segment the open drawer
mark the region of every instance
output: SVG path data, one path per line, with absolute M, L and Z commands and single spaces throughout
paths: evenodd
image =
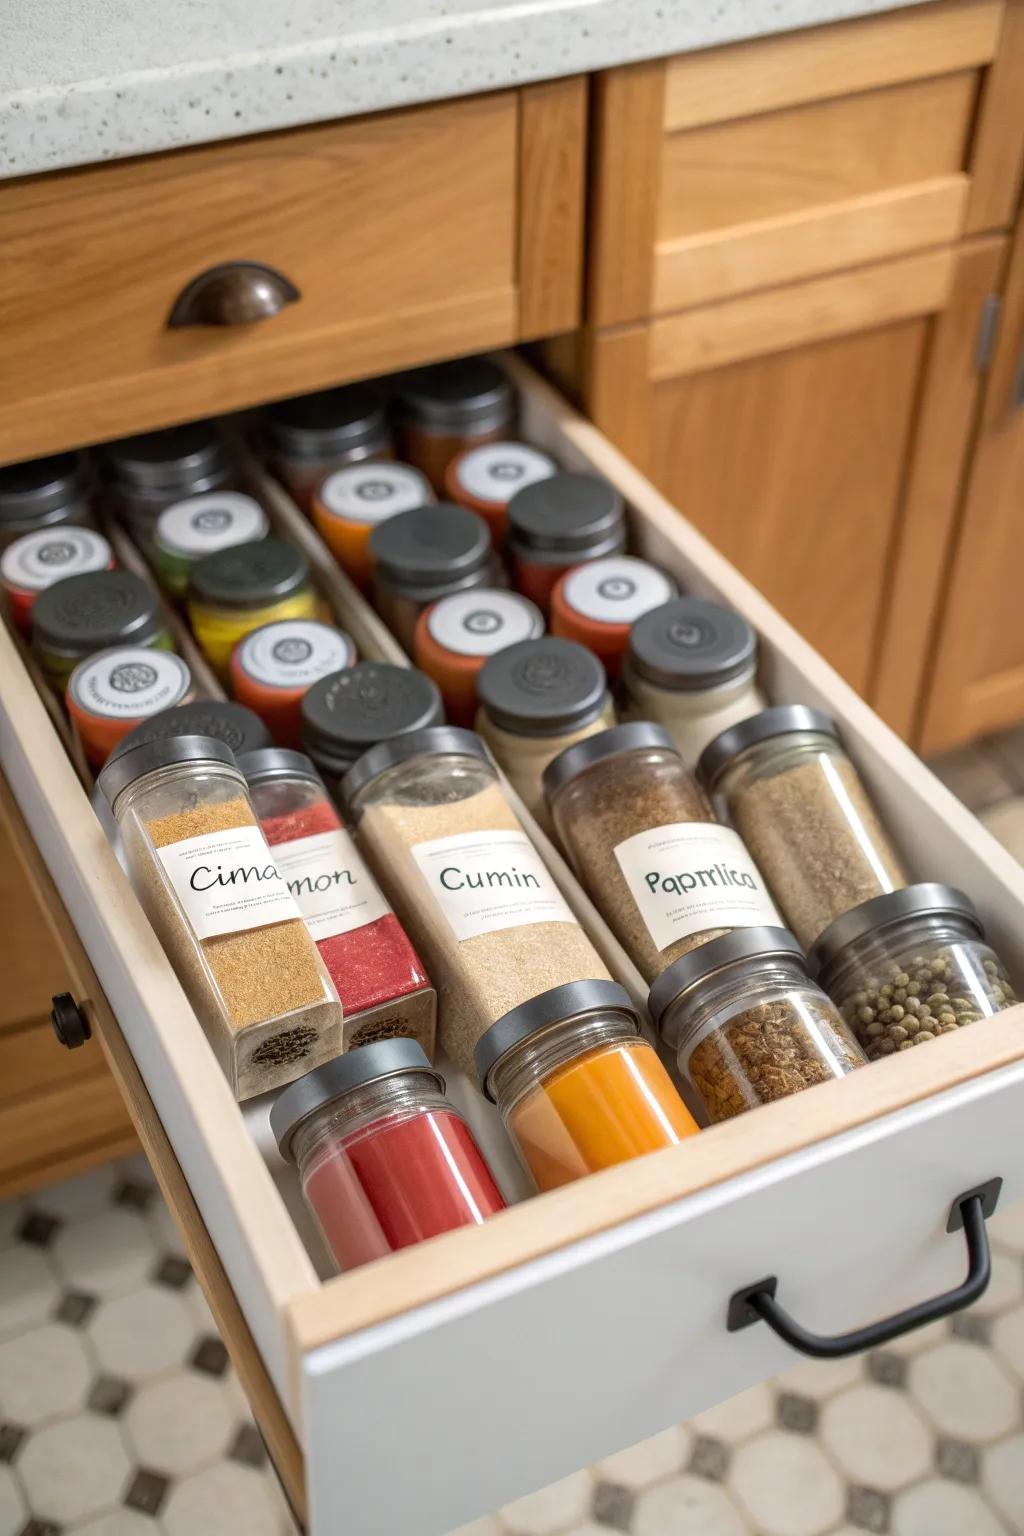
M 790 1352 L 762 1325 L 734 1334 L 726 1330 L 728 1298 L 743 1285 L 777 1274 L 781 1298 L 808 1327 L 839 1332 L 947 1288 L 962 1278 L 963 1237 L 945 1232 L 950 1205 L 961 1192 L 1001 1176 L 1004 1201 L 1024 1194 L 1024 1007 L 713 1128 L 685 1144 L 519 1204 L 481 1228 L 460 1230 L 342 1277 L 321 1281 L 284 1181 L 279 1188 L 258 1110 L 239 1112 L 198 1025 L 102 834 L 29 679 L 6 637 L 0 635 L 0 762 L 118 1022 L 110 1031 L 116 1068 L 119 1031 L 132 1059 L 123 1065 L 159 1117 L 149 1141 L 172 1165 L 164 1183 L 212 1237 L 211 1285 L 224 1284 L 259 1353 L 252 1379 L 267 1377 L 300 1450 L 312 1531 L 378 1536 L 439 1536 L 465 1521 L 733 1394 L 785 1366 Z M 632 507 L 637 548 L 673 571 L 688 591 L 722 598 L 744 612 L 761 634 L 767 688 L 776 700 L 817 704 L 833 712 L 917 878 L 953 880 L 974 898 L 1006 963 L 1024 973 L 1024 873 L 800 638 L 607 442 L 518 360 L 510 360 L 523 394 L 523 433 L 571 468 L 592 467 L 616 483 Z M 478 1099 L 475 1129 L 497 1160 L 501 1134 Z

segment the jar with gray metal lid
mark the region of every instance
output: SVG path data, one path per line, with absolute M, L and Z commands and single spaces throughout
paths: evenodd
M 531 813 L 547 831 L 553 829 L 543 790 L 542 776 L 548 764 L 566 748 L 615 724 L 615 712 L 602 664 L 593 654 L 577 642 L 546 636 L 512 645 L 488 659 L 477 678 L 478 709 L 475 727 Z
M 358 462 L 391 457 L 392 443 L 382 387 L 372 383 L 357 383 L 278 401 L 268 407 L 263 427 L 270 465 L 302 508 L 309 512 L 317 484 L 332 471 Z
M 682 596 L 645 613 L 632 627 L 622 676 L 633 717 L 658 721 L 668 730 L 688 767 L 694 766 L 704 749 L 719 733 L 766 708 L 767 701 L 757 685 L 757 636 L 742 615 L 715 602 Z
M 83 455 L 76 453 L 68 453 L 0 467 L 0 552 L 23 535 L 66 524 L 96 528 L 91 505 L 89 476 Z
M 487 357 L 475 356 L 437 364 L 410 371 L 394 380 L 394 411 L 398 429 L 401 457 L 423 472 L 439 494 L 443 492 L 445 474 L 450 462 L 465 449 L 510 436 L 515 425 L 515 396 L 511 385 L 500 367 Z
M 360 757 L 379 743 L 444 723 L 443 703 L 436 684 L 416 669 L 365 661 L 332 673 L 314 683 L 304 695 L 301 706 L 303 746 L 331 787 L 337 789 L 343 777 Z
M 833 921 L 868 898 L 904 887 L 907 881 L 903 865 L 867 790 L 844 747 L 835 721 L 821 711 L 798 704 L 769 708 L 722 733 L 706 747 L 698 762 L 698 777 L 715 802 L 722 804 L 763 874 L 787 924 L 806 950 Z
M 546 614 L 549 610 L 553 588 L 562 574 L 574 566 L 608 555 L 624 552 L 626 545 L 625 511 L 621 495 L 610 483 L 595 475 L 559 472 L 524 487 L 508 503 L 508 546 L 515 588 L 536 602 Z
M 765 927 L 739 930 L 716 939 L 675 962 L 660 975 L 649 993 L 650 1013 L 665 1043 L 677 1053 L 678 1068 L 699 1094 L 713 1123 L 848 1073 L 865 1063 L 865 1058 L 834 1003 L 809 977 L 807 963 L 797 939 L 783 928 Z
M 173 503 L 204 492 L 234 488 L 235 473 L 227 448 L 215 421 L 196 421 L 108 443 L 99 452 L 101 470 L 114 508 L 142 544 L 148 547 L 159 512 Z
M 453 593 L 496 584 L 497 566 L 488 529 L 483 520 L 463 507 L 443 502 L 400 513 L 373 528 L 368 545 L 373 568 L 374 601 L 381 615 L 408 654 L 413 655 L 416 624 L 422 612 L 443 597 Z
M 1003 962 L 986 940 L 982 921 L 969 897 L 952 886 L 921 882 L 869 900 L 841 916 L 826 929 L 810 952 L 810 963 L 824 989 L 830 994 L 871 1060 L 922 1044 L 1016 1004 L 1017 995 Z

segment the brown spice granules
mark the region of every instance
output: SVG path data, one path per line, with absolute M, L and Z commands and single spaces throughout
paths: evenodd
M 732 821 L 763 874 L 793 934 L 807 949 L 833 920 L 869 898 L 906 886 L 907 876 L 854 767 L 844 756 L 815 754 L 769 776 L 749 778 L 729 793 L 729 808 Z

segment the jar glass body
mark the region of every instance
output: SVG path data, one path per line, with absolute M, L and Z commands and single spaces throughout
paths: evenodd
M 308 1118 L 297 1130 L 293 1147 L 305 1198 L 337 1264 L 345 1271 L 459 1226 L 479 1224 L 505 1207 L 504 1201 L 467 1124 L 445 1096 L 434 1076 L 407 1070 L 338 1096 Z
M 673 689 L 651 683 L 637 672 L 627 657 L 623 665 L 623 682 L 629 701 L 629 717 L 638 720 L 652 720 L 662 725 L 672 737 L 686 765 L 693 768 L 705 747 L 723 731 L 764 709 L 768 702 L 757 685 L 755 666 L 742 676 L 708 688 Z
M 222 764 L 193 762 L 160 767 L 140 778 L 117 797 L 114 809 L 131 882 L 236 1094 L 241 1099 L 288 1082 L 342 1051 L 342 1013 L 333 984 L 293 902 L 263 926 L 229 927 L 187 908 L 188 890 L 221 894 L 223 871 L 245 866 L 260 871 L 255 889 L 278 897 L 283 889 L 280 878 L 270 879 L 273 859 L 240 773 Z M 241 853 L 230 845 L 245 840 Z
M 822 972 L 821 980 L 870 1060 L 915 1046 L 1015 1004 L 1018 998 L 1003 963 L 969 920 L 953 912 L 911 915 L 852 940 Z
M 794 960 L 773 956 L 742 959 L 703 979 L 691 992 L 673 1002 L 662 1017 L 661 1034 L 676 1049 L 679 1070 L 699 1093 L 711 1121 L 716 1122 L 832 1078 L 844 1076 L 866 1060 L 835 1005 Z
M 641 1155 L 676 1144 L 699 1130 L 653 1048 L 636 1030 L 635 1021 L 613 1012 L 590 1012 L 535 1032 L 507 1052 L 490 1071 L 489 1083 L 511 1140 L 541 1192 Z
M 833 920 L 869 898 L 898 889 L 907 883 L 905 871 L 858 774 L 841 745 L 830 735 L 811 730 L 790 732 L 750 746 L 722 771 L 713 788 L 726 802 L 731 819 L 763 873 L 788 927 L 807 949 Z
M 506 585 L 498 559 L 493 556 L 478 569 L 445 583 L 439 583 L 428 589 L 395 581 L 378 567 L 373 572 L 373 596 L 378 612 L 409 656 L 414 653 L 416 628 L 420 615 L 442 598 L 457 592 Z
M 266 624 L 285 619 L 314 619 L 318 617 L 317 601 L 312 586 L 307 583 L 284 598 L 269 598 L 263 606 L 235 607 L 216 605 L 190 597 L 187 604 L 189 618 L 195 637 L 208 661 L 222 680 L 226 681 L 229 675 L 231 654 L 235 646 L 252 631 Z
M 474 728 L 486 743 L 508 779 L 532 815 L 549 835 L 555 829 L 544 794 L 542 781 L 544 770 L 559 753 L 577 742 L 605 730 L 616 723 L 615 707 L 610 694 L 606 694 L 598 715 L 582 725 L 558 735 L 538 735 L 516 734 L 497 726 L 482 706 L 477 713 Z

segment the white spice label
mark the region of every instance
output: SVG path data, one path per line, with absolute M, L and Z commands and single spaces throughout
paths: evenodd
M 363 927 L 389 914 L 390 908 L 347 831 L 341 828 L 273 845 L 273 856 L 314 940 L 319 941 Z
M 261 539 L 267 534 L 268 520 L 263 508 L 253 497 L 238 492 L 211 492 L 195 496 L 169 506 L 160 514 L 157 525 L 157 540 L 169 551 L 187 558 L 197 558 L 240 544 Z
M 345 633 L 317 620 L 294 619 L 276 621 L 254 630 L 241 642 L 237 661 L 248 675 L 267 686 L 291 690 L 308 688 L 321 677 L 353 664 L 356 658 L 354 645 Z
M 676 823 L 638 833 L 617 845 L 614 851 L 627 884 L 656 947 L 663 951 L 676 941 L 711 928 L 734 928 L 752 926 L 783 926 L 781 918 L 752 859 L 737 833 L 728 827 L 706 823 Z
M 627 556 L 609 556 L 577 567 L 564 578 L 563 595 L 569 607 L 591 620 L 613 624 L 632 624 L 644 614 L 675 596 L 675 587 L 663 573 L 643 560 Z
M 428 631 L 437 644 L 449 652 L 475 657 L 488 657 L 515 643 L 539 637 L 543 633 L 544 623 L 541 613 L 532 602 L 520 595 L 496 589 L 476 589 L 444 597 L 431 608 L 427 621 Z
M 401 512 L 417 509 L 435 502 L 433 490 L 425 477 L 413 467 L 404 464 L 375 462 L 346 467 L 333 472 L 321 483 L 317 495 L 321 504 L 328 512 L 341 519 L 363 525 L 377 524 Z
M 69 687 L 72 701 L 85 712 L 116 720 L 140 719 L 178 704 L 191 688 L 191 676 L 186 663 L 176 654 L 143 647 L 121 647 L 108 650 L 80 664 L 72 675 Z
M 431 893 L 459 942 L 487 933 L 546 922 L 575 923 L 575 919 L 539 855 L 524 833 L 516 830 L 496 830 L 457 834 L 414 844 L 411 850 Z
M 194 931 L 200 940 L 302 918 L 298 907 L 258 826 L 246 826 L 187 838 L 155 850 Z
M 74 575 L 104 570 L 110 567 L 113 558 L 111 546 L 103 536 L 87 528 L 64 526 L 55 530 L 45 530 L 25 535 L 12 543 L 3 554 L 0 571 L 6 586 L 39 593 L 58 581 Z
M 552 476 L 556 471 L 556 465 L 548 455 L 523 444 L 511 442 L 486 444 L 467 451 L 457 465 L 457 475 L 460 487 L 468 495 L 480 501 L 505 505 L 517 491 L 529 485 Z

